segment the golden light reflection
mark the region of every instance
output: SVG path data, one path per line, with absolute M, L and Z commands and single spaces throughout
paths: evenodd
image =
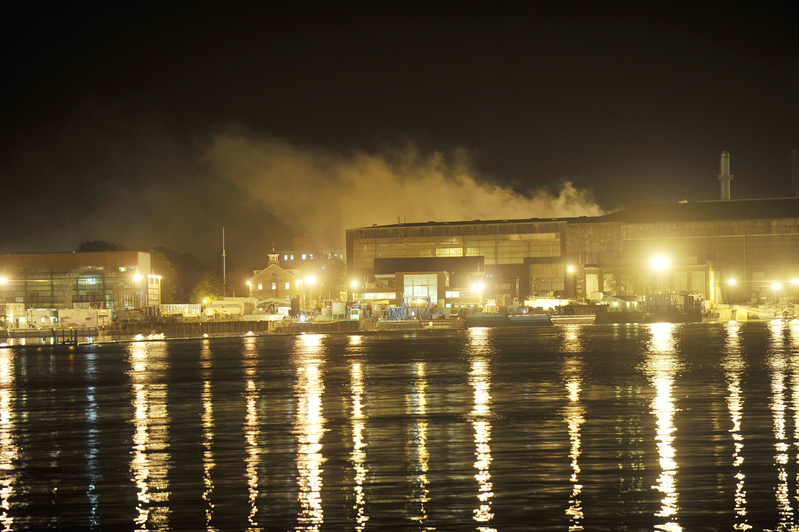
M 799 340 L 799 320 L 793 319 L 790 323 L 786 324 L 790 336 L 791 352 L 795 354 L 789 357 L 790 363 L 791 382 L 790 384 L 792 395 L 793 425 L 794 430 L 793 435 L 793 448 L 799 448 L 799 360 L 795 355 L 797 348 L 797 340 Z M 799 471 L 797 471 L 794 486 L 794 498 L 799 492 L 795 486 L 799 486 Z M 799 455 L 794 459 L 799 463 Z
M 409 447 L 412 453 L 411 462 L 413 470 L 411 481 L 413 488 L 413 500 L 420 505 L 415 515 L 411 515 L 411 519 L 424 526 L 423 530 L 428 530 L 429 517 L 427 513 L 427 504 L 430 500 L 430 495 L 428 474 L 429 468 L 429 451 L 427 447 L 428 431 L 426 391 L 427 386 L 426 367 L 426 362 L 415 362 L 413 368 L 414 377 L 412 393 L 408 397 L 408 410 L 414 421 L 411 430 L 411 441 Z
M 727 335 L 725 349 L 725 356 L 722 363 L 728 390 L 727 405 L 733 427 L 729 431 L 732 437 L 734 448 L 732 459 L 732 464 L 735 470 L 734 476 L 736 484 L 734 499 L 734 507 L 735 519 L 734 530 L 746 530 L 753 528 L 748 523 L 747 503 L 745 485 L 745 475 L 743 471 L 744 453 L 744 437 L 741 428 L 741 423 L 743 416 L 744 399 L 741 388 L 741 379 L 746 369 L 746 361 L 742 355 L 740 343 L 740 325 L 732 322 L 726 326 Z
M 248 489 L 248 501 L 250 508 L 248 518 L 249 530 L 257 530 L 257 502 L 259 481 L 258 477 L 259 455 L 258 439 L 260 435 L 257 407 L 258 392 L 254 380 L 247 378 L 245 389 L 246 411 L 244 433 L 246 444 L 246 473 Z
M 312 354 L 316 354 L 321 346 L 324 335 L 320 334 L 303 334 L 299 336 L 300 346 L 303 352 L 306 352 Z
M 679 507 L 676 480 L 678 466 L 676 461 L 674 416 L 677 410 L 672 394 L 675 378 L 679 370 L 674 333 L 676 326 L 670 323 L 657 323 L 650 325 L 651 338 L 648 346 L 647 371 L 651 385 L 656 389 L 656 395 L 652 403 L 652 412 L 656 418 L 656 440 L 659 458 L 660 472 L 657 485 L 652 487 L 662 494 L 661 509 L 654 516 L 666 519 L 663 523 L 654 527 L 660 530 L 675 531 L 683 530 L 677 521 Z
M 19 449 L 16 436 L 16 415 L 14 411 L 15 395 L 14 397 L 15 375 L 14 357 L 12 349 L 0 348 L 0 522 L 5 530 L 15 530 L 14 518 L 9 513 L 11 500 L 16 494 L 16 487 L 18 476 L 16 469 L 19 456 Z
M 470 416 L 474 431 L 475 453 L 476 459 L 473 467 L 477 470 L 475 475 L 478 485 L 478 507 L 473 510 L 473 520 L 480 524 L 477 529 L 483 531 L 493 531 L 497 529 L 487 526 L 493 518 L 492 503 L 494 495 L 490 471 L 492 457 L 490 444 L 491 438 L 491 407 L 490 384 L 491 374 L 489 360 L 492 353 L 489 340 L 489 330 L 483 329 L 470 329 L 471 351 L 471 369 L 469 375 L 469 383 L 473 387 L 474 403 Z
M 784 335 L 786 331 L 782 322 L 776 320 L 770 323 L 771 337 L 771 355 L 769 361 L 771 372 L 771 401 L 770 406 L 772 411 L 775 455 L 774 453 L 774 462 L 777 469 L 777 483 L 774 489 L 780 522 L 778 529 L 783 530 L 791 529 L 793 524 L 793 509 L 791 503 L 791 494 L 788 479 L 789 455 L 789 443 L 786 428 L 786 412 L 787 406 L 785 402 L 787 362 L 784 349 Z
M 295 392 L 298 401 L 294 429 L 298 444 L 295 462 L 297 466 L 300 508 L 297 530 L 318 530 L 323 523 L 323 512 L 321 495 L 322 483 L 322 466 L 324 462 L 322 440 L 325 430 L 325 419 L 323 413 L 323 400 L 324 385 L 321 367 L 321 335 L 301 335 L 298 341 L 296 357 L 297 377 Z
M 646 436 L 644 428 L 644 422 L 636 409 L 623 409 L 616 415 L 615 430 L 615 437 L 618 442 L 616 456 L 618 460 L 619 478 L 618 494 L 620 503 L 626 506 L 626 510 L 637 515 L 642 515 L 646 502 L 646 491 L 644 481 L 645 460 L 646 456 L 643 446 Z M 641 386 L 634 384 L 618 385 L 615 388 L 614 398 L 617 403 L 637 404 L 643 395 Z
M 563 332 L 562 349 L 564 352 L 577 353 L 581 352 L 583 348 L 581 336 L 581 331 L 584 329 L 579 325 L 565 325 L 561 327 Z
M 86 353 L 86 362 L 85 377 L 87 382 L 86 393 L 86 403 L 85 414 L 87 427 L 86 446 L 86 466 L 88 477 L 88 487 L 86 493 L 90 508 L 89 522 L 93 529 L 100 526 L 99 496 L 97 485 L 102 477 L 99 459 L 99 410 L 96 395 L 97 391 L 94 383 L 97 379 L 96 354 L 90 351 Z
M 581 453 L 581 426 L 584 422 L 585 409 L 580 400 L 580 395 L 583 378 L 582 359 L 574 357 L 565 361 L 563 370 L 569 403 L 565 410 L 565 419 L 567 423 L 570 441 L 570 454 L 572 473 L 570 480 L 573 487 L 566 512 L 570 522 L 569 530 L 574 531 L 585 530 L 582 524 L 584 515 L 581 505 L 580 495 L 582 490 L 582 486 L 579 479 L 580 470 L 579 461 Z
M 168 449 L 170 421 L 167 410 L 167 393 L 166 374 L 168 367 L 165 343 L 151 343 L 137 342 L 130 345 L 129 354 L 131 368 L 129 374 L 133 385 L 134 433 L 130 467 L 134 482 L 138 490 L 137 515 L 133 522 L 142 530 L 170 530 L 169 519 L 170 514 L 169 501 L 170 494 L 168 481 L 171 459 Z
M 363 337 L 360 335 L 353 334 L 348 336 L 348 344 L 351 346 L 360 346 L 363 342 Z
M 351 381 L 350 388 L 352 399 L 352 433 L 353 449 L 349 456 L 355 472 L 354 487 L 355 530 L 364 530 L 369 517 L 365 512 L 365 484 L 366 476 L 369 470 L 366 464 L 366 453 L 365 449 L 367 445 L 364 439 L 364 434 L 366 417 L 363 411 L 363 403 L 364 387 L 362 367 L 360 363 L 352 363 L 350 374 Z
M 218 529 L 212 525 L 214 508 L 213 499 L 214 486 L 213 477 L 213 471 L 215 467 L 214 446 L 214 435 L 215 425 L 213 407 L 212 372 L 212 353 L 210 347 L 210 340 L 204 339 L 202 343 L 200 359 L 201 373 L 203 388 L 201 397 L 202 405 L 202 412 L 201 416 L 202 424 L 203 470 L 203 500 L 205 504 L 205 524 L 207 532 L 214 532 Z
M 258 443 L 261 434 L 257 408 L 259 395 L 255 380 L 258 358 L 255 337 L 250 336 L 243 339 L 243 360 L 245 376 L 245 394 L 246 409 L 244 429 L 246 457 L 245 459 L 249 509 L 248 522 L 249 526 L 248 530 L 261 530 L 257 522 L 259 483 L 258 469 L 260 464 L 260 449 Z

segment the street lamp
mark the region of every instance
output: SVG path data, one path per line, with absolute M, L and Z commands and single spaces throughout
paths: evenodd
M 794 305 L 796 302 L 796 296 L 797 286 L 799 286 L 799 278 L 795 278 L 791 280 L 791 284 L 794 285 Z
M 313 276 L 308 276 L 304 279 L 305 284 L 309 286 L 309 299 L 312 297 L 311 288 L 316 282 L 316 278 Z
M 575 267 L 572 265 L 567 265 L 567 272 L 568 273 L 567 280 L 567 284 L 568 282 L 568 277 L 571 277 L 571 283 L 566 285 L 572 290 L 567 291 L 566 298 L 574 297 L 572 298 L 577 298 L 576 289 L 576 284 Z
M 143 276 L 137 273 L 133 277 L 136 284 L 135 292 L 137 301 L 133 302 L 138 306 L 136 307 L 141 309 L 143 307 L 142 302 L 143 299 L 142 294 L 142 290 L 140 284 Z
M 779 304 L 779 292 L 782 288 L 782 284 L 780 283 L 775 283 L 771 285 L 771 288 L 774 289 L 775 293 L 775 304 Z
M 736 279 L 732 278 L 727 281 L 730 287 L 729 292 L 729 299 L 730 299 L 729 303 L 732 304 L 733 302 L 733 290 L 736 284 Z
M 303 279 L 296 279 L 296 284 L 298 292 L 299 304 L 299 311 L 301 314 L 304 310 L 304 296 Z
M 482 308 L 482 293 L 485 287 L 484 283 L 477 283 L 472 287 L 474 291 L 478 293 L 478 303 Z
M 659 279 L 660 289 L 662 293 L 663 290 L 663 271 L 669 267 L 670 262 L 667 256 L 659 255 L 653 258 L 651 264 L 654 269 L 659 272 L 660 281 Z

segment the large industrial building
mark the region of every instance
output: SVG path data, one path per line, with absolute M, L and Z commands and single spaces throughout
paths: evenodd
M 122 310 L 158 307 L 161 302 L 160 277 L 151 270 L 150 253 L 133 251 L 13 254 L 0 255 L 0 303 L 22 304 L 26 308 L 68 309 L 77 308 L 88 308 Z
M 799 288 L 799 199 L 724 200 L 719 201 L 689 202 L 641 206 L 597 217 L 414 223 L 348 229 L 346 236 L 348 272 L 363 287 L 360 296 L 364 301 L 384 300 L 396 304 L 404 298 L 424 298 L 437 307 L 467 306 L 493 298 L 500 305 L 542 296 L 597 300 L 606 295 L 641 295 L 659 293 L 691 293 L 716 303 L 760 303 L 795 297 Z M 723 192 L 729 193 L 729 179 L 722 179 Z

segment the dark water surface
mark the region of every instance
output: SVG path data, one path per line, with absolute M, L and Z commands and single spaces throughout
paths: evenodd
M 571 326 L 529 329 L 490 329 L 412 334 L 283 336 L 54 347 L 0 347 L 0 528 L 7 530 L 35 529 L 332 530 L 438 529 L 443 530 L 709 530 L 752 529 L 788 530 L 799 523 L 799 322 L 727 324 Z

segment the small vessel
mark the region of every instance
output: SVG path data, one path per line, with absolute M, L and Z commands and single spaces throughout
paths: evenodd
M 550 316 L 551 320 L 554 325 L 593 324 L 596 319 L 596 315 L 592 314 L 585 314 L 583 315 L 554 315 Z
M 543 314 L 519 314 L 493 313 L 477 313 L 465 315 L 466 327 L 522 327 L 549 326 L 554 325 L 549 315 Z

